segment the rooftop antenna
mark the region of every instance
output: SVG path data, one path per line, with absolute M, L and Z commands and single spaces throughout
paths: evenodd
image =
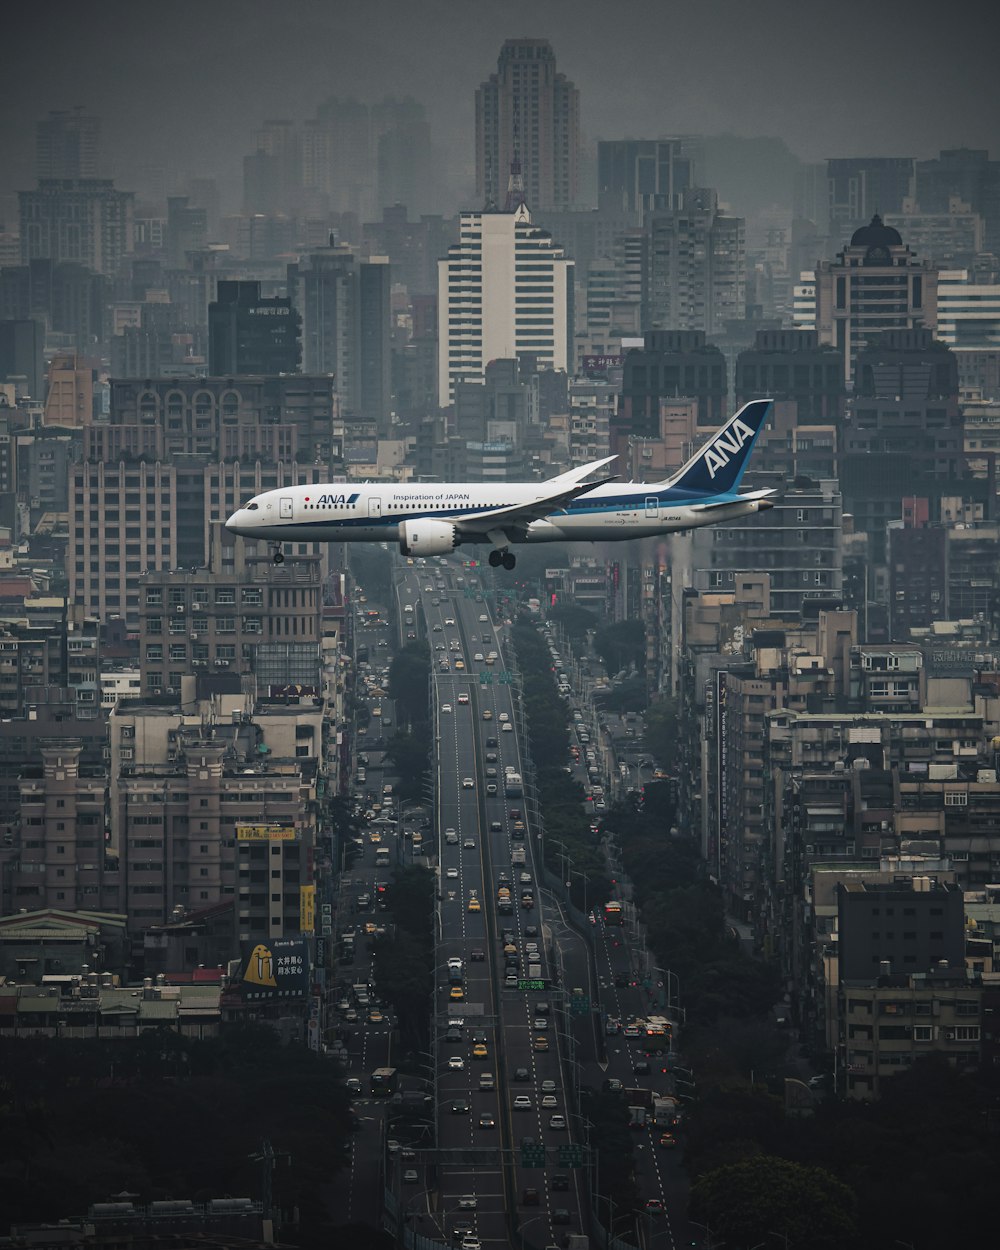
M 519 153 L 519 123 L 518 100 L 516 95 L 513 102 L 513 152 L 510 168 L 505 206 L 505 213 L 515 213 L 522 207 L 526 205 L 522 169 Z

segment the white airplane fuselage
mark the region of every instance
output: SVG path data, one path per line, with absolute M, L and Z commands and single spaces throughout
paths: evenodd
M 395 542 L 403 521 L 434 520 L 453 523 L 473 512 L 478 516 L 528 503 L 537 497 L 530 484 L 449 483 L 445 486 L 381 483 L 333 483 L 290 487 L 261 496 L 256 517 L 242 509 L 231 518 L 230 528 L 247 536 L 273 541 Z M 663 485 L 606 484 L 572 501 L 546 518 L 531 521 L 520 541 L 530 543 L 577 541 L 612 541 L 650 537 L 738 518 L 759 511 L 762 499 L 733 497 L 731 504 L 714 501 L 710 513 L 700 512 L 696 506 L 710 501 L 694 497 L 687 501 L 666 500 Z

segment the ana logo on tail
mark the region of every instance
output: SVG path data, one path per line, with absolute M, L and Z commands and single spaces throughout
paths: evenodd
M 727 430 L 708 447 L 703 458 L 711 479 L 714 479 L 717 471 L 728 465 L 730 456 L 739 452 L 745 443 L 754 437 L 754 431 L 738 418 L 735 418 Z

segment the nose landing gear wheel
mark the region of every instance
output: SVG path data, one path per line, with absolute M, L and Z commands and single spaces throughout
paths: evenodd
M 279 565 L 283 563 L 285 559 L 283 552 L 279 546 L 273 551 L 273 564 Z
M 488 562 L 490 566 L 495 568 L 500 566 L 502 559 L 502 553 L 495 549 L 490 551 L 488 558 Z
M 502 558 L 502 565 L 505 570 L 510 571 L 514 569 L 516 565 L 516 558 L 514 554 L 508 551 L 503 553 Z

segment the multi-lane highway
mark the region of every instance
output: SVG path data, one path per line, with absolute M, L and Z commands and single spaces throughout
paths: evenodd
M 505 624 L 494 620 L 478 582 L 455 561 L 412 564 L 397 560 L 393 601 L 384 613 L 363 604 L 358 635 L 370 657 L 361 677 L 371 716 L 355 750 L 355 795 L 370 814 L 362 855 L 341 878 L 337 929 L 355 931 L 355 963 L 341 974 L 341 987 L 372 980 L 365 928 L 379 925 L 377 882 L 388 880 L 394 865 L 422 861 L 436 874 L 435 961 L 430 1051 L 419 1059 L 424 1080 L 403 1076 L 399 1085 L 408 1115 L 396 1131 L 391 1100 L 371 1096 L 370 1073 L 394 1062 L 387 1009 L 356 1003 L 353 990 L 339 998 L 359 1121 L 349 1172 L 340 1182 L 345 1209 L 355 1220 L 377 1220 L 385 1208 L 390 1229 L 466 1250 L 533 1250 L 594 1244 L 589 1183 L 598 1179 L 588 1141 L 585 1092 L 610 1085 L 643 1090 L 640 1102 L 669 1092 L 670 1077 L 644 1054 L 644 1038 L 630 1036 L 629 1017 L 649 1014 L 652 1000 L 637 978 L 624 930 L 606 928 L 598 915 L 584 940 L 560 900 L 543 888 L 539 844 L 521 779 L 527 771 Z M 397 716 L 388 699 L 386 673 L 393 647 L 420 636 L 430 645 L 433 801 L 419 856 L 391 797 L 381 804 L 387 776 L 381 747 Z M 676 1151 L 650 1116 L 633 1138 L 643 1207 L 615 1228 L 616 1235 L 667 1248 L 681 1243 L 684 1190 Z M 566 765 L 589 787 L 595 780 L 595 756 L 587 757 L 587 736 L 600 732 L 592 715 L 576 727 L 582 748 Z M 574 990 L 592 1000 L 594 1012 L 572 1014 L 569 1001 Z

